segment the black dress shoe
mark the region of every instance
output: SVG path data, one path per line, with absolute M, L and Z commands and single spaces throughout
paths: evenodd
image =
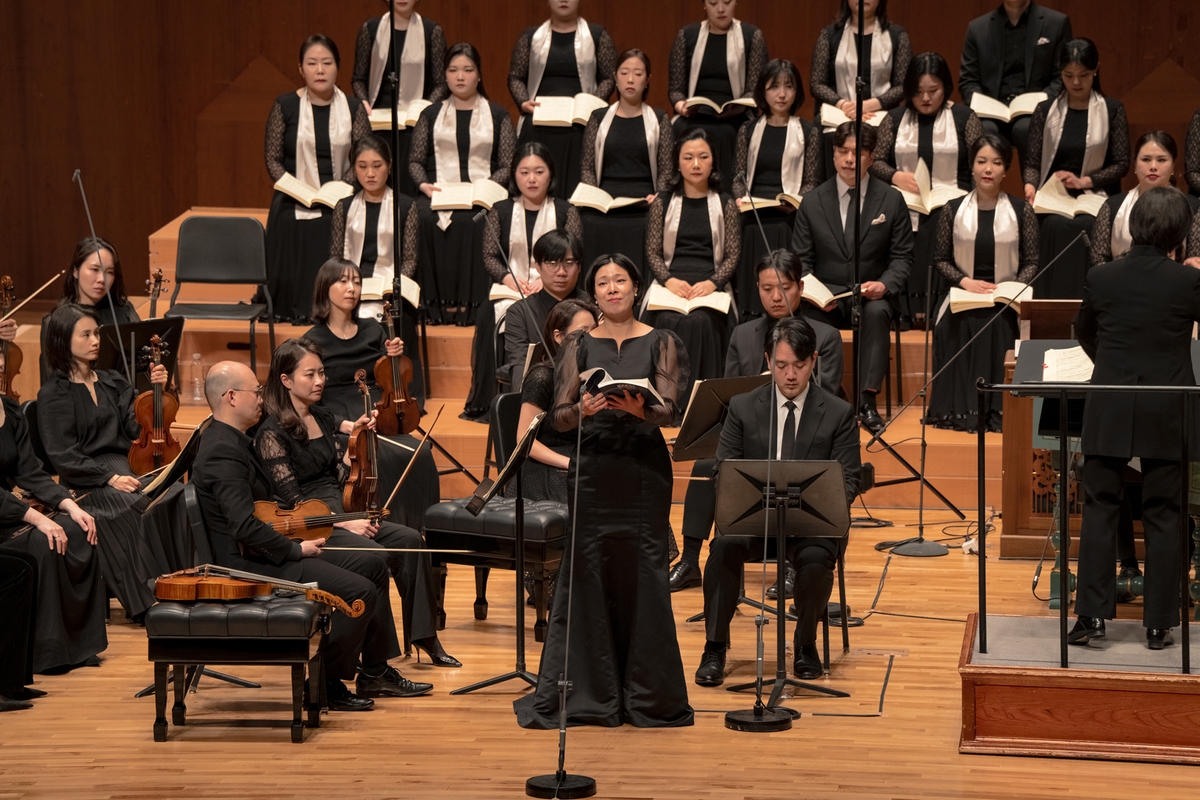
M 876 433 L 884 427 L 884 423 L 876 408 L 873 404 L 865 403 L 859 408 L 859 420 L 863 427 L 872 433 Z
M 824 669 L 815 644 L 800 647 L 794 660 L 794 672 L 796 679 L 804 681 L 816 680 L 823 676 Z
M 796 571 L 792 566 L 788 565 L 785 569 L 785 578 L 784 585 L 786 598 L 792 598 L 794 595 L 794 588 L 796 576 Z M 766 597 L 772 600 L 776 600 L 778 596 L 778 579 L 766 590 Z
M 1160 650 L 1167 646 L 1175 644 L 1171 629 L 1148 628 L 1146 634 L 1148 648 L 1152 650 Z
M 443 649 L 438 641 L 433 639 L 436 649 L 423 642 L 413 641 L 412 644 L 417 651 L 417 660 L 420 664 L 420 654 L 423 652 L 429 659 L 433 666 L 443 668 L 458 668 L 462 666 L 461 662 L 450 655 Z
M 683 590 L 702 586 L 702 576 L 699 567 L 686 560 L 681 559 L 671 570 L 669 577 L 669 592 L 677 592 Z
M 700 686 L 713 687 L 723 685 L 726 659 L 726 647 L 722 645 L 718 648 L 714 648 L 710 645 L 706 644 L 701 663 L 695 674 L 695 683 Z
M 33 708 L 33 704 L 26 701 L 7 698 L 0 694 L 0 713 L 10 711 L 25 710 Z
M 388 666 L 380 676 L 369 676 L 364 673 L 359 674 L 356 681 L 356 687 L 357 693 L 366 697 L 415 697 L 429 693 L 434 686 L 429 683 L 411 681 L 403 677 L 395 668 Z
M 1090 640 L 1104 639 L 1106 635 L 1104 619 L 1080 615 L 1068 635 L 1068 644 L 1087 645 Z
M 47 692 L 30 687 L 22 687 L 7 694 L 12 700 L 27 701 L 47 696 Z
M 349 691 L 340 680 L 327 681 L 326 688 L 328 706 L 331 711 L 368 711 L 373 709 L 374 701 L 368 698 L 359 696 Z

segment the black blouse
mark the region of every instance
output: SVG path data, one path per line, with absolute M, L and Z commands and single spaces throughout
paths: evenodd
M 89 489 L 103 487 L 115 474 L 131 474 L 114 472 L 96 460 L 98 456 L 112 454 L 126 456 L 133 442 L 142 432 L 133 412 L 134 389 L 118 371 L 99 370 L 95 384 L 96 402 L 85 385 L 57 375 L 43 385 L 38 394 L 38 415 L 41 437 L 53 469 L 68 488 Z
M 605 141 L 603 165 L 600 188 L 614 197 L 644 197 L 654 193 L 655 189 L 653 182 L 649 151 L 645 136 L 645 126 L 641 117 L 627 118 L 615 115 Z
M 470 112 L 457 111 L 456 125 L 457 143 L 460 160 L 460 176 L 438 176 L 433 131 L 437 116 L 443 111 L 443 104 L 437 103 L 423 111 L 413 131 L 408 169 L 415 184 L 449 181 L 455 178 L 466 180 L 469 151 L 469 136 Z M 490 164 L 490 180 L 507 187 L 511 173 L 511 164 L 516 146 L 515 130 L 505 109 L 489 101 L 488 106 L 493 122 L 493 137 Z
M 954 104 L 949 108 L 958 140 L 957 182 L 960 189 L 970 191 L 974 185 L 972 169 L 968 156 L 971 147 L 983 133 L 982 125 L 977 115 L 965 104 Z M 869 172 L 873 176 L 891 184 L 898 169 L 895 148 L 899 128 L 908 109 L 902 106 L 890 111 L 879 127 L 873 162 Z M 926 166 L 932 170 L 934 152 L 933 139 L 937 115 L 923 115 L 918 112 L 918 157 L 925 160 Z
M 974 279 L 991 282 L 995 277 L 995 241 L 994 232 L 995 210 L 981 210 L 977 211 L 978 227 L 974 247 Z
M 754 197 L 773 198 L 783 191 L 782 180 L 782 167 L 788 129 L 786 126 L 773 126 L 768 124 L 764 127 L 754 171 L 754 182 L 750 192 Z
M 1086 150 L 1086 145 L 1089 110 L 1068 108 L 1064 122 L 1059 144 L 1050 167 L 1050 174 L 1064 170 L 1077 175 L 1081 173 Z
M 18 525 L 22 523 L 29 506 L 13 494 L 11 488 L 18 487 L 32 494 L 50 508 L 55 508 L 71 495 L 68 490 L 53 480 L 35 454 L 30 440 L 28 424 L 17 403 L 7 396 L 0 396 L 5 418 L 0 430 L 0 475 L 4 476 L 0 492 L 0 528 Z
M 711 222 L 709 218 L 707 197 L 697 198 L 683 197 L 677 237 L 672 263 L 672 273 L 679 267 L 690 262 L 707 266 L 712 264 L 714 253 Z
M 710 31 L 698 73 L 695 92 L 699 96 L 705 97 L 720 105 L 733 99 L 732 87 L 729 79 L 726 56 L 728 34 L 715 34 Z M 713 114 L 707 107 L 699 107 L 697 113 L 706 112 Z
M 315 439 L 297 440 L 283 428 L 276 416 L 268 417 L 261 423 L 255 437 L 255 448 L 259 458 L 271 480 L 273 490 L 278 501 L 292 507 L 305 499 L 341 498 L 342 485 L 346 475 L 343 460 L 345 446 L 343 438 L 336 434 L 332 412 L 319 406 L 312 406 L 311 411 L 324 435 Z
M 573 97 L 582 91 L 578 73 L 578 66 L 574 48 L 575 32 L 560 32 L 552 31 L 549 51 L 542 79 L 538 91 L 538 95 L 551 96 L 566 96 Z
M 367 373 L 364 381 L 370 390 L 372 406 L 381 399 L 382 391 L 375 382 L 374 363 L 386 353 L 386 330 L 383 325 L 371 319 L 359 318 L 357 333 L 349 339 L 340 339 L 324 324 L 316 325 L 303 334 L 321 348 L 326 375 L 326 382 L 322 398 L 318 406 L 329 410 L 335 421 L 336 430 L 344 420 L 355 421 L 363 415 L 363 399 L 354 381 L 354 374 L 361 369 Z
M 426 17 L 422 18 L 425 34 L 425 50 L 423 98 L 437 103 L 448 94 L 445 78 L 445 63 L 446 41 L 444 31 L 438 24 Z M 360 99 L 370 101 L 368 96 L 371 62 L 381 17 L 375 17 L 365 21 L 360 29 L 356 45 L 352 84 L 354 95 Z M 373 107 L 390 108 L 392 91 L 385 79 L 381 84 Z M 400 52 L 403 52 L 408 31 L 395 31 Z M 389 39 L 384 59 L 388 64 L 391 57 L 391 43 Z
M 297 168 L 297 142 L 301 101 L 296 92 L 289 92 L 277 98 L 268 118 L 265 136 L 264 153 L 267 170 L 272 181 L 277 181 L 286 173 L 295 175 Z M 332 105 L 322 106 L 313 104 L 313 113 L 319 174 L 323 183 L 332 180 L 331 144 L 329 134 L 330 109 Z M 351 141 L 355 141 L 372 132 L 368 116 L 358 99 L 346 97 L 352 121 Z M 347 182 L 352 182 L 354 177 L 353 169 L 349 169 L 341 178 Z
M 534 365 L 523 379 L 521 391 L 521 403 L 528 403 L 545 412 L 549 412 L 554 406 L 554 371 L 549 365 Z M 536 437 L 537 441 L 554 450 L 566 447 L 573 448 L 576 441 L 576 433 L 558 431 L 547 417 L 540 426 Z

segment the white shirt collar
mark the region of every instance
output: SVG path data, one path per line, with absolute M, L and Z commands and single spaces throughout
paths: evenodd
M 848 192 L 852 187 L 845 183 L 839 174 L 834 177 L 837 183 L 839 199 L 844 198 Z M 860 199 L 865 196 L 867 184 L 870 176 L 865 171 L 860 178 L 859 185 L 859 193 Z

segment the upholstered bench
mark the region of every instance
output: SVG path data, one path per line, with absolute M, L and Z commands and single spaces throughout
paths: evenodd
M 488 602 L 486 598 L 487 579 L 491 568 L 517 570 L 515 546 L 515 499 L 496 497 L 476 517 L 466 509 L 467 499 L 447 501 L 430 507 L 425 514 L 426 541 L 430 549 L 459 549 L 472 551 L 466 554 L 431 554 L 438 574 L 438 612 L 439 628 L 444 627 L 444 599 L 447 562 L 475 566 L 477 596 L 474 606 L 475 620 L 487 619 Z M 536 615 L 535 640 L 544 642 L 547 627 L 546 616 L 550 573 L 557 569 L 561 560 L 568 530 L 568 513 L 566 504 L 547 501 L 524 501 L 525 560 L 524 569 L 533 574 Z
M 172 717 L 173 725 L 184 726 L 186 713 L 185 698 L 187 690 L 186 665 L 290 665 L 292 673 L 292 742 L 303 742 L 302 711 L 306 664 L 309 684 L 308 726 L 319 727 L 321 688 L 320 645 L 330 617 L 330 606 L 300 597 L 267 596 L 250 600 L 194 603 L 159 602 L 147 611 L 145 622 L 148 638 L 148 659 L 154 663 L 156 708 L 153 739 L 160 742 L 167 740 L 166 704 L 168 667 L 173 666 L 175 695 Z

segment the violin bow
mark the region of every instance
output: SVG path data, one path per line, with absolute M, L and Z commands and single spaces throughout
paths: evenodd
M 14 307 L 6 314 L 0 318 L 0 323 L 8 319 L 25 305 L 37 296 L 59 278 L 65 274 L 67 268 L 65 268 L 57 273 L 48 280 L 40 287 Z
M 399 489 L 417 461 L 417 456 L 428 440 L 439 419 L 444 407 L 444 403 L 436 413 L 432 422 L 420 441 L 414 452 L 414 456 L 410 461 L 394 487 L 386 502 L 380 507 L 384 509 L 389 508 Z

